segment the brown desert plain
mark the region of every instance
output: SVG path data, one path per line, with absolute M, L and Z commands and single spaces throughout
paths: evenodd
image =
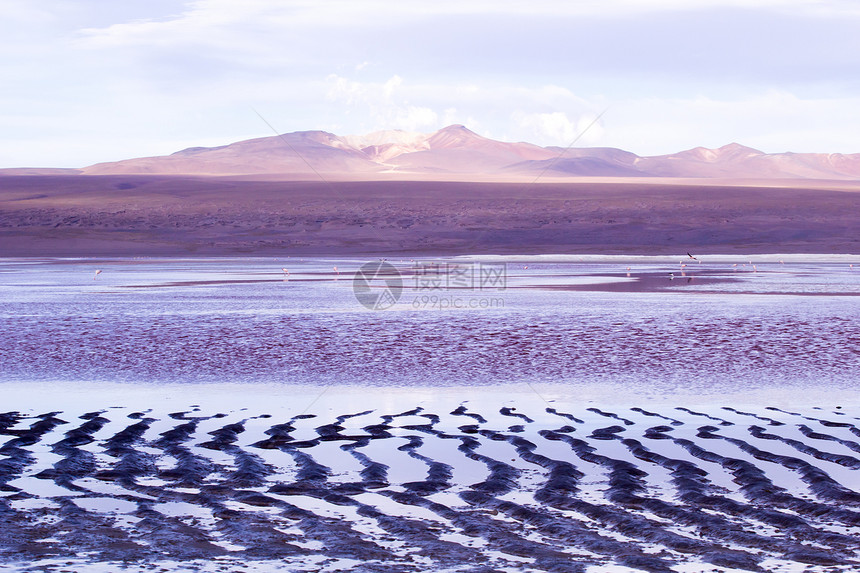
M 240 142 L 216 148 L 192 148 L 167 156 L 99 164 L 81 169 L 0 169 L 0 256 L 181 256 L 327 254 L 654 253 L 859 253 L 860 245 L 860 154 L 768 154 L 733 143 L 715 150 L 700 148 L 665 156 L 641 157 L 621 150 L 605 148 L 566 149 L 489 140 L 457 125 L 428 135 L 393 132 L 343 137 L 323 132 L 301 132 Z

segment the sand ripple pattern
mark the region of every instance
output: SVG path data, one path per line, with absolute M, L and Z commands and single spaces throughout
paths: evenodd
M 842 409 L 791 411 L 772 408 L 615 408 L 553 405 L 519 409 L 465 403 L 449 411 L 365 411 L 342 414 L 301 414 L 285 419 L 244 410 L 209 412 L 193 406 L 174 412 L 138 411 L 118 407 L 88 412 L 0 412 L 0 566 L 12 570 L 95 571 L 121 563 L 129 570 L 211 571 L 497 572 L 698 571 L 860 571 L 860 420 Z

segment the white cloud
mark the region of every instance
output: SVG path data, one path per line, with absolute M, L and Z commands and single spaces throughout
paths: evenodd
M 359 82 L 349 80 L 346 78 L 338 76 L 335 74 L 331 74 L 326 78 L 330 85 L 326 98 L 331 101 L 341 102 L 347 105 L 353 105 L 367 98 L 368 86 Z
M 336 106 L 346 106 L 348 112 L 354 112 L 358 115 L 368 118 L 372 121 L 364 126 L 365 130 L 373 131 L 391 129 L 400 129 L 411 131 L 438 128 L 439 114 L 426 105 L 412 105 L 409 100 L 410 89 L 404 90 L 404 80 L 398 75 L 394 75 L 384 82 L 359 82 L 332 74 L 327 77 L 329 88 L 325 98 Z
M 525 113 L 517 111 L 512 114 L 512 118 L 517 125 L 533 134 L 532 141 L 553 142 L 557 145 L 569 146 L 574 142 L 584 147 L 591 142 L 599 141 L 603 132 L 596 115 L 585 114 L 576 120 L 570 120 L 566 112 L 536 113 Z
M 326 99 L 336 106 L 344 106 L 351 115 L 371 119 L 362 129 L 371 131 L 389 129 L 436 129 L 453 124 L 463 124 L 476 131 L 491 132 L 487 127 L 494 123 L 499 126 L 498 133 L 507 131 L 511 116 L 509 109 L 513 106 L 531 111 L 514 113 L 514 124 L 521 128 L 518 132 L 521 137 L 547 144 L 568 144 L 595 116 L 585 113 L 575 121 L 569 119 L 565 112 L 543 112 L 538 110 L 563 108 L 590 112 L 597 107 L 566 89 L 553 85 L 530 87 L 511 85 L 482 85 L 474 82 L 465 84 L 413 83 L 396 74 L 384 81 L 358 81 L 332 74 L 327 79 Z M 597 125 L 588 131 L 592 138 L 600 132 Z
M 842 98 L 803 98 L 786 91 L 772 90 L 742 99 L 716 99 L 703 96 L 685 99 L 662 99 L 650 98 L 620 102 L 612 107 L 604 118 L 606 125 L 604 138 L 609 144 L 645 155 L 668 153 L 697 146 L 718 147 L 734 141 L 767 152 L 834 152 L 853 153 L 860 152 L 860 139 L 855 126 L 860 125 L 860 97 Z
M 389 101 L 391 100 L 395 90 L 402 85 L 403 81 L 401 77 L 395 75 L 387 81 L 385 83 L 383 86 L 383 95 L 385 100 Z
M 424 107 L 408 106 L 409 107 L 397 109 L 393 121 L 393 128 L 414 132 L 436 127 L 438 123 L 438 116 L 432 109 Z
M 389 25 L 436 16 L 486 15 L 571 17 L 580 16 L 611 17 L 669 11 L 696 11 L 732 8 L 748 10 L 756 9 L 831 17 L 860 16 L 860 6 L 849 0 L 698 0 L 694 3 L 687 0 L 582 0 L 575 2 L 559 2 L 555 0 L 534 0 L 526 3 L 516 0 L 437 0 L 430 2 L 419 0 L 401 0 L 397 2 L 386 0 L 313 0 L 284 2 L 280 0 L 245 0 L 240 3 L 233 0 L 198 0 L 188 3 L 185 10 L 173 17 L 156 20 L 141 19 L 100 28 L 89 28 L 83 34 L 92 41 L 113 45 L 139 43 L 185 41 L 190 36 L 199 40 L 215 30 L 242 23 L 253 23 L 258 27 L 290 28 L 297 29 L 309 26 L 341 27 L 362 25 L 376 22 Z M 15 0 L 14 5 L 22 5 L 21 0 Z

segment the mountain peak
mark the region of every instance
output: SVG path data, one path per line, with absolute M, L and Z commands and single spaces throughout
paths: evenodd
M 763 155 L 761 151 L 733 142 L 714 149 L 703 147 L 698 147 L 675 154 L 672 156 L 687 159 L 692 159 L 707 162 L 713 162 L 742 159 L 748 157 Z
M 453 124 L 440 129 L 435 133 L 446 132 L 457 132 L 464 133 L 462 132 L 473 134 L 475 133 L 473 132 L 461 124 Z
M 759 150 L 734 142 L 722 146 L 717 150 L 722 154 L 737 154 L 742 153 L 752 155 L 761 155 L 764 153 Z
M 427 140 L 431 148 L 447 148 L 466 147 L 483 142 L 490 141 L 479 135 L 462 125 L 456 124 L 441 129 L 431 135 Z

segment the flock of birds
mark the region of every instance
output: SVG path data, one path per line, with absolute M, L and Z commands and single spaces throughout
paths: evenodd
M 687 277 L 686 272 L 687 263 L 682 260 L 679 263 L 681 277 L 686 277 L 690 282 L 693 277 Z M 687 252 L 688 260 L 693 260 L 700 264 L 702 263 L 701 259 Z M 290 274 L 289 269 L 284 267 L 281 270 L 284 276 L 284 280 L 289 280 Z M 96 269 L 92 280 L 96 280 L 103 271 L 102 269 Z M 333 272 L 337 277 L 341 274 L 337 266 L 333 266 Z M 754 272 L 758 272 L 757 267 L 752 261 L 748 262 Z M 674 272 L 669 272 L 669 280 L 673 280 L 677 278 Z M 627 265 L 626 270 L 627 277 L 631 276 L 631 267 Z M 734 271 L 738 271 L 738 263 L 731 264 Z M 849 268 L 853 269 L 855 264 L 848 264 Z M 522 270 L 528 270 L 528 265 L 524 265 Z M 740 268 L 746 268 L 748 264 L 742 264 Z M 780 258 L 779 264 L 784 265 L 784 261 Z M 409 260 L 414 263 L 414 258 Z M 379 259 L 384 262 L 387 259 Z

